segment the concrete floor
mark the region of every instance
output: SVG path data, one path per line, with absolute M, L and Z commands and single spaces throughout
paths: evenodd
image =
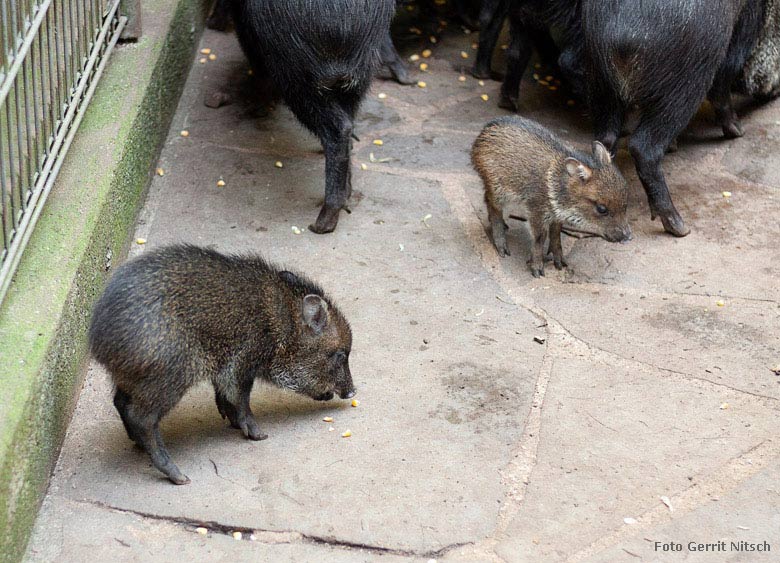
M 755 109 L 744 118 L 745 138 L 724 142 L 705 109 L 663 164 L 678 208 L 693 232 L 682 240 L 668 236 L 650 218 L 644 194 L 624 150 L 618 161 L 631 186 L 629 213 L 636 238 L 625 246 L 594 239 L 564 240 L 569 270 L 533 280 L 525 263 L 529 242 L 523 223 L 510 224 L 510 257 L 499 260 L 486 233 L 481 183 L 469 164 L 469 146 L 486 120 L 507 113 L 497 108 L 498 82 L 458 81 L 460 67 L 471 66 L 473 36 L 454 29 L 432 48 L 424 89 L 377 79 L 361 111 L 353 157 L 355 201 L 333 235 L 317 236 L 304 229 L 315 219 L 323 194 L 324 162 L 317 141 L 302 129 L 284 106 L 261 119 L 237 93 L 247 68 L 233 36 L 207 31 L 202 41 L 218 58 L 194 66 L 166 145 L 135 234 L 149 242 L 133 246 L 132 254 L 182 240 L 228 251 L 259 251 L 273 260 L 308 273 L 328 290 L 351 322 L 355 336 L 351 362 L 361 404 L 354 409 L 345 401 L 320 403 L 265 387 L 254 392 L 253 408 L 270 439 L 248 442 L 219 418 L 209 386 L 196 389 L 165 419 L 162 431 L 174 459 L 193 483 L 174 487 L 131 444 L 112 405 L 106 372 L 92 364 L 28 552 L 29 561 L 428 561 L 771 561 L 780 549 L 780 379 L 770 368 L 780 363 L 780 159 L 780 102 Z M 589 146 L 590 126 L 580 107 L 528 79 L 522 86 L 522 114 L 539 120 L 579 146 Z M 217 90 L 234 90 L 235 103 L 215 110 L 202 101 Z M 731 542 L 771 542 L 770 555 L 730 551 Z M 725 552 L 689 551 L 688 542 L 713 543 L 724 540 Z M 656 551 L 655 542 L 682 543 L 682 552 Z

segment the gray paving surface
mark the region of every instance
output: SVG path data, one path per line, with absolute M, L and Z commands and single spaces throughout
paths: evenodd
M 509 259 L 499 259 L 486 235 L 481 185 L 467 157 L 471 142 L 487 119 L 506 113 L 496 107 L 499 83 L 457 80 L 475 36 L 453 31 L 434 47 L 423 89 L 377 80 L 360 114 L 354 153 L 355 203 L 334 234 L 319 237 L 307 231 L 323 198 L 324 160 L 317 144 L 282 106 L 261 119 L 240 93 L 247 67 L 232 36 L 207 31 L 202 41 L 218 58 L 194 67 L 165 148 L 135 235 L 148 240 L 132 254 L 182 240 L 228 251 L 255 251 L 310 274 L 332 294 L 351 322 L 355 337 L 351 363 L 361 403 L 357 409 L 344 402 L 318 403 L 265 387 L 254 392 L 253 408 L 270 439 L 247 442 L 219 418 L 210 387 L 196 388 L 165 420 L 162 430 L 172 455 L 193 483 L 172 487 L 129 442 L 113 408 L 107 374 L 93 363 L 27 554 L 30 561 L 168 561 L 172 560 L 343 561 L 771 561 L 780 549 L 780 379 L 769 369 L 780 362 L 780 159 L 780 103 L 757 108 L 744 118 L 746 137 L 725 143 L 705 108 L 664 164 L 677 206 L 693 233 L 675 240 L 649 219 L 647 204 L 629 158 L 622 150 L 618 161 L 631 186 L 630 212 L 635 239 L 625 246 L 592 239 L 563 241 L 570 269 L 534 281 L 525 264 L 528 239 L 521 222 L 511 222 Z M 524 80 L 521 110 L 583 147 L 589 142 L 589 123 L 579 106 L 567 106 L 567 96 Z M 770 541 L 772 553 L 688 552 L 687 542 Z M 220 109 L 205 108 L 203 99 L 218 90 L 231 92 L 236 102 Z M 683 543 L 682 553 L 655 551 L 654 541 Z M 323 416 L 335 418 L 330 432 Z

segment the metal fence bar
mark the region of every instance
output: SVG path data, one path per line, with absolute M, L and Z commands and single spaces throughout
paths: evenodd
M 0 231 L 0 302 L 7 290 L 22 253 L 81 119 L 110 53 L 119 38 L 126 21 L 118 12 L 120 0 L 0 0 Z

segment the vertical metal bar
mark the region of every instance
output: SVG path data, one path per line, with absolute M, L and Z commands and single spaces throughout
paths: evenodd
M 1 219 L 2 221 L 3 245 L 5 252 L 7 253 L 10 243 L 10 236 L 8 220 L 8 211 L 6 201 L 6 193 L 9 188 L 6 178 L 2 131 L 0 131 L 0 198 L 1 196 L 0 204 L 2 215 Z
M 16 187 L 18 180 L 16 173 L 14 162 L 13 138 L 10 105 L 11 96 L 7 97 L 5 104 L 6 116 L 6 127 L 8 135 L 9 168 L 11 181 L 9 188 L 9 196 L 11 211 L 11 225 L 14 230 L 17 224 L 16 215 L 16 207 L 14 203 L 14 195 L 16 191 Z

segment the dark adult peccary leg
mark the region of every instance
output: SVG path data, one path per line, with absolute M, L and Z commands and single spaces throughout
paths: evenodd
M 382 60 L 382 50 L 388 48 L 390 22 L 394 14 L 395 0 L 320 0 L 316 2 L 278 2 L 271 0 L 233 0 L 235 26 L 242 47 L 253 64 L 264 64 L 270 78 L 297 119 L 321 140 L 326 157 L 326 177 L 325 202 L 316 221 L 310 228 L 315 233 L 333 232 L 337 224 L 340 209 L 344 207 L 351 192 L 349 162 L 354 117 L 360 102 L 368 89 L 375 71 Z
M 212 11 L 206 22 L 206 26 L 210 29 L 221 31 L 225 31 L 229 27 L 231 16 L 231 7 L 230 3 L 234 0 L 216 0 Z
M 491 60 L 504 22 L 509 12 L 509 0 L 484 0 L 479 15 L 479 25 L 480 29 L 477 54 L 472 73 L 476 78 L 491 78 Z
M 382 42 L 381 51 L 382 64 L 386 66 L 390 71 L 393 77 L 398 83 L 407 85 L 417 83 L 410 75 L 408 67 L 401 58 L 396 49 L 388 29 L 386 39 Z

